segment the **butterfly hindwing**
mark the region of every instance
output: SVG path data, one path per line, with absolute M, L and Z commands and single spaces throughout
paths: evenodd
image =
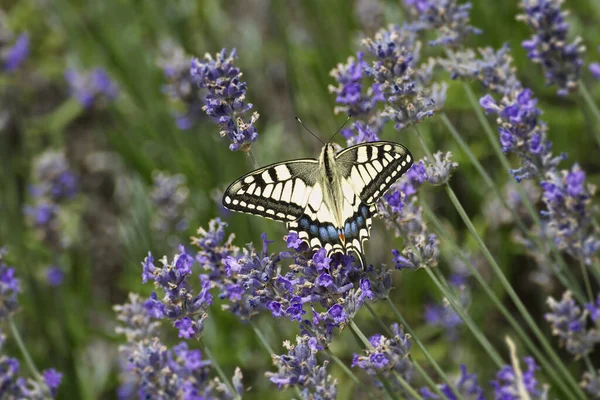
M 412 155 L 404 146 L 391 142 L 371 142 L 353 146 L 343 150 L 337 154 L 336 161 L 343 170 L 343 174 L 349 181 L 360 198 L 366 205 L 372 205 L 410 168 L 413 162 Z
M 316 182 L 318 164 L 316 159 L 303 159 L 273 164 L 251 172 L 243 176 L 230 185 L 226 190 L 223 197 L 223 206 L 234 211 L 252 214 L 275 220 L 286 222 L 294 221 L 301 217 L 303 213 Z
M 316 250 L 320 248 L 325 248 L 330 255 L 333 252 L 345 250 L 339 238 L 340 229 L 336 227 L 333 211 L 324 200 L 322 184 L 316 183 L 312 191 L 309 196 L 303 215 L 295 221 L 291 221 L 286 224 L 289 231 L 297 233 L 300 239 L 306 242 L 312 250 Z

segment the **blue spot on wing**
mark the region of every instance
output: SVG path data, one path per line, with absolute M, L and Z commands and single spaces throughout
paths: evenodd
M 330 225 L 327 227 L 327 231 L 330 239 L 334 239 L 338 236 L 338 232 L 336 228 L 332 225 Z
M 326 228 L 324 227 L 320 227 L 319 230 L 319 237 L 321 240 L 322 241 L 328 241 L 328 232 Z

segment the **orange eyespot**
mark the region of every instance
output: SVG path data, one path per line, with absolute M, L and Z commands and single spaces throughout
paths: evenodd
M 340 233 L 339 236 L 340 240 L 343 242 L 345 242 L 345 237 L 344 233 Z

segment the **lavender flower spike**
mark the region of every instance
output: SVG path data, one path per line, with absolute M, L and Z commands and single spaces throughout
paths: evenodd
M 336 398 L 337 392 L 337 380 L 333 379 L 331 375 L 327 375 L 326 368 L 328 363 L 326 360 L 322 366 L 319 365 L 316 356 L 317 352 L 323 348 L 318 347 L 316 338 L 304 335 L 296 338 L 296 346 L 292 345 L 289 341 L 284 342 L 284 346 L 288 351 L 288 355 L 273 355 L 273 363 L 279 367 L 278 373 L 268 372 L 265 375 L 280 388 L 296 385 L 301 389 L 303 399 L 315 399 L 332 400 Z
M 398 390 L 403 390 L 402 385 L 396 379 L 397 374 L 401 376 L 405 381 L 410 382 L 414 368 L 412 363 L 408 358 L 411 347 L 410 335 L 404 333 L 403 327 L 395 323 L 390 326 L 394 336 L 390 338 L 377 334 L 368 339 L 372 348 L 364 350 L 364 355 L 354 354 L 351 367 L 357 366 L 363 369 L 370 375 L 374 375 L 380 374 L 398 386 Z
M 105 103 L 113 100 L 119 95 L 119 90 L 117 86 L 110 78 L 106 71 L 101 68 L 96 68 L 91 71 L 80 71 L 70 68 L 65 73 L 65 79 L 68 83 L 71 95 L 78 100 L 85 109 L 91 109 L 95 104 Z
M 581 357 L 591 352 L 596 344 L 600 341 L 600 333 L 594 328 L 588 328 L 588 312 L 580 308 L 572 297 L 571 292 L 567 291 L 563 294 L 561 301 L 557 301 L 550 296 L 547 301 L 549 307 L 551 311 L 545 315 L 545 318 L 551 326 L 553 335 L 558 336 L 560 340 L 560 344 L 566 348 L 566 350 L 577 358 Z
M 207 53 L 202 61 L 196 58 L 192 59 L 190 72 L 193 80 L 197 83 L 199 87 L 207 89 L 208 93 L 204 99 L 205 104 L 203 110 L 221 126 L 221 136 L 229 139 L 231 143 L 229 147 L 231 151 L 249 151 L 252 142 L 257 141 L 258 135 L 255 124 L 259 117 L 258 113 L 254 112 L 249 120 L 243 116 L 252 109 L 253 105 L 246 102 L 246 82 L 241 81 L 242 74 L 238 68 L 233 66 L 233 62 L 236 57 L 236 52 L 235 48 L 227 56 L 227 52 L 225 48 L 214 57 Z
M 482 31 L 470 25 L 470 19 L 469 12 L 471 8 L 471 3 L 466 3 L 459 5 L 456 0 L 404 0 L 405 4 L 410 7 L 411 13 L 417 16 L 418 20 L 411 25 L 412 29 L 421 30 L 427 30 L 435 32 L 439 35 L 436 39 L 429 42 L 432 46 L 438 45 L 455 47 L 459 45 L 471 34 L 480 34 Z
M 154 281 L 155 287 L 160 288 L 165 296 L 160 300 L 155 292 L 144 304 L 156 318 L 165 317 L 174 320 L 174 325 L 179 331 L 179 336 L 187 339 L 200 337 L 203 330 L 205 320 L 208 316 L 206 310 L 212 302 L 212 296 L 209 291 L 211 287 L 211 283 L 205 275 L 200 275 L 201 290 L 197 293 L 191 286 L 189 281 L 192 276 L 192 265 L 197 261 L 187 253 L 183 246 L 180 246 L 180 253 L 174 257 L 173 263 L 169 263 L 165 256 L 161 261 L 162 266 L 154 265 L 154 259 L 150 253 L 142 263 L 143 267 L 142 277 L 144 283 L 149 279 Z
M 0 321 L 5 320 L 16 311 L 18 306 L 17 295 L 20 291 L 20 281 L 16 278 L 15 269 L 6 265 L 4 261 L 4 257 L 6 253 L 6 248 L 0 248 Z
M 21 33 L 18 37 L 13 45 L 9 48 L 3 51 L 2 59 L 4 63 L 4 70 L 10 72 L 17 70 L 21 64 L 25 61 L 29 54 L 29 35 L 26 33 Z
M 594 258 L 600 247 L 600 239 L 596 230 L 591 223 L 594 212 L 592 204 L 592 198 L 595 192 L 595 186 L 585 183 L 585 172 L 576 164 L 569 170 L 558 171 L 553 170 L 546 174 L 546 180 L 540 183 L 543 190 L 543 199 L 548 209 L 542 213 L 549 217 L 549 231 L 560 249 L 564 249 L 575 258 L 584 262 L 588 265 L 592 263 Z
M 589 65 L 589 69 L 595 79 L 600 80 L 600 63 L 592 63 Z M 600 53 L 600 47 L 599 45 L 598 50 Z
M 548 171 L 553 170 L 566 155 L 554 156 L 551 151 L 551 144 L 546 138 L 547 125 L 539 119 L 541 111 L 537 106 L 537 101 L 530 89 L 524 89 L 508 96 L 504 96 L 501 102 L 497 103 L 492 96 L 488 94 L 480 99 L 480 105 L 488 113 L 498 114 L 499 133 L 502 150 L 507 153 L 512 152 L 518 154 L 522 162 L 521 168 L 511 171 L 517 181 L 525 179 L 542 179 Z
M 525 12 L 516 18 L 525 22 L 534 30 L 533 36 L 521 44 L 527 50 L 529 59 L 542 66 L 546 80 L 547 86 L 558 85 L 558 95 L 564 95 L 577 90 L 581 67 L 583 66 L 582 55 L 585 50 L 579 37 L 568 43 L 568 24 L 565 19 L 567 12 L 561 10 L 562 0 L 521 0 L 521 6 Z
M 460 366 L 461 375 L 453 382 L 451 386 L 444 384 L 439 387 L 444 397 L 441 397 L 435 394 L 429 389 L 425 387 L 420 390 L 423 400 L 453 400 L 457 398 L 457 394 L 466 400 L 485 400 L 484 392 L 477 381 L 477 375 L 472 373 L 468 373 L 465 365 L 464 364 Z

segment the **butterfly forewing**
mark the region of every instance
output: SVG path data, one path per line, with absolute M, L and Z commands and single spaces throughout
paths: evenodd
M 223 197 L 223 205 L 230 210 L 257 215 L 274 220 L 286 222 L 295 221 L 303 215 L 311 193 L 316 182 L 318 163 L 313 159 L 301 159 L 271 165 L 251 172 L 243 176 L 230 185 L 226 190 Z
M 368 205 L 374 204 L 411 166 L 413 162 L 411 154 L 404 146 L 391 142 L 371 142 L 353 146 L 343 150 L 336 156 L 336 160 L 342 169 L 345 177 L 352 184 L 354 189 L 362 201 Z

